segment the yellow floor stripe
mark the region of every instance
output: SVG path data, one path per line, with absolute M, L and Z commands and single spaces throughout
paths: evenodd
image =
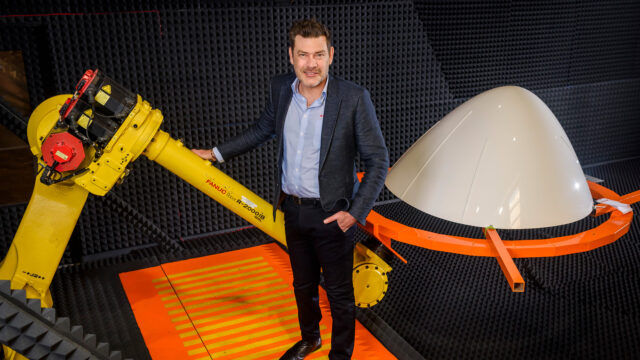
M 273 277 L 277 277 L 279 275 L 276 273 L 271 273 L 263 275 L 254 277 L 249 279 L 232 282 L 227 283 L 189 291 L 177 291 L 177 295 L 181 298 L 185 296 L 196 294 L 204 292 L 213 291 L 222 288 L 233 287 L 255 281 Z M 173 298 L 173 296 L 169 296 L 161 298 L 164 301 Z
M 171 283 L 168 282 L 163 284 L 155 285 L 157 289 L 165 288 L 174 285 L 190 281 L 192 281 L 204 278 L 214 277 L 218 277 L 225 274 L 234 273 L 244 272 L 247 270 L 253 269 L 259 267 L 263 267 L 268 266 L 268 262 L 259 262 L 261 263 L 251 264 L 246 266 L 214 272 L 210 272 L 205 274 L 194 276 L 182 278 L 181 279 L 171 280 Z
M 228 350 L 218 352 L 213 355 L 226 356 L 251 349 L 257 347 L 264 346 L 279 342 L 285 340 L 291 339 L 295 339 L 299 337 L 299 333 L 295 332 L 294 333 L 284 334 L 283 335 L 251 343 L 243 346 L 239 346 Z M 189 355 L 194 355 L 199 353 L 200 349 L 196 349 L 198 350 L 188 351 Z M 212 349 L 209 345 L 205 344 L 207 347 L 207 351 Z
M 208 350 L 204 348 L 198 348 L 196 349 L 190 350 L 186 353 L 188 353 L 188 355 L 192 356 L 203 353 L 204 352 L 208 352 Z
M 221 269 L 247 263 L 258 261 L 264 261 L 264 257 L 256 257 L 248 259 L 232 262 L 222 264 L 204 268 L 200 268 L 192 270 L 174 274 L 167 274 L 168 279 L 173 280 L 186 275 L 197 274 L 197 273 L 206 272 L 213 270 Z M 166 281 L 166 278 L 157 278 L 152 280 L 153 283 L 158 282 Z
M 288 288 L 288 285 L 283 283 L 283 284 L 268 288 L 240 294 L 224 297 L 209 301 L 185 306 L 178 309 L 169 311 L 168 314 L 173 315 L 179 313 L 184 313 L 184 309 L 191 310 L 211 305 L 218 303 L 230 301 L 239 301 L 247 297 L 277 290 Z
M 283 300 L 273 302 L 263 305 L 256 306 L 245 309 L 239 310 L 218 315 L 196 320 L 192 320 L 192 322 L 176 326 L 176 329 L 179 330 L 191 327 L 192 325 L 196 325 L 226 318 L 253 311 L 263 310 L 267 308 L 290 303 L 295 303 L 295 299 L 288 298 Z
M 273 284 L 279 283 L 283 283 L 285 281 L 281 278 L 277 278 L 272 280 L 251 284 L 245 286 L 216 292 L 215 294 L 206 294 L 199 296 L 195 297 L 191 297 L 187 299 L 181 299 L 181 301 L 174 302 L 163 305 L 167 308 L 178 306 L 183 306 L 184 304 L 204 299 L 214 298 L 221 295 L 225 295 L 238 292 L 257 287 L 266 286 Z M 176 298 L 178 297 L 174 296 Z
M 213 359 L 213 358 L 210 353 L 204 346 L 201 346 L 196 349 L 193 349 L 187 352 L 189 354 L 187 355 L 193 356 L 199 354 L 205 353 L 209 354 L 208 356 L 204 357 L 201 358 L 204 359 L 209 359 L 209 360 Z
M 266 350 L 253 354 L 236 358 L 236 360 L 251 360 L 272 354 L 276 353 L 279 354 L 284 354 L 284 353 L 288 348 L 292 346 L 291 344 L 286 344 L 288 345 L 283 345 Z M 276 356 L 274 359 L 277 358 Z
M 161 299 L 161 301 L 168 301 L 174 299 L 178 299 L 178 297 L 175 293 L 168 296 L 166 296 Z M 177 302 L 170 303 L 171 306 L 164 305 L 166 306 L 164 307 L 170 307 L 177 306 L 181 305 L 179 301 L 175 301 Z
M 234 328 L 226 331 L 218 332 L 209 335 L 205 335 L 193 340 L 183 342 L 185 347 L 192 346 L 202 342 L 202 340 L 212 340 L 218 338 L 220 338 L 238 333 L 242 333 L 258 328 L 266 327 L 277 324 L 286 322 L 287 320 L 297 319 L 297 314 L 289 314 L 291 315 L 284 316 L 274 319 L 264 321 L 245 326 Z
M 296 322 L 287 325 L 276 327 L 242 336 L 238 336 L 224 341 L 206 342 L 207 349 L 212 350 L 220 347 L 227 346 L 232 344 L 249 340 L 253 338 L 257 338 L 262 336 L 283 332 L 290 329 L 297 329 L 300 323 Z M 204 337 L 201 339 L 205 340 Z
M 267 272 L 274 271 L 272 267 L 266 267 L 264 268 L 258 269 L 251 271 L 241 273 L 237 273 L 230 275 L 222 277 L 217 277 L 197 282 L 174 286 L 171 288 L 159 291 L 158 292 L 159 295 L 170 293 L 174 291 L 174 290 L 179 292 L 187 289 L 199 286 L 204 285 L 222 282 L 241 277 L 246 277 L 250 275 L 253 275 Z M 250 281 L 253 279 L 249 279 L 246 281 Z
M 227 305 L 215 307 L 203 310 L 196 312 L 188 312 L 188 316 L 181 316 L 172 318 L 172 322 L 176 322 L 185 320 L 209 313 L 240 307 L 266 300 L 284 296 L 291 294 L 291 290 L 285 290 L 285 291 L 267 295 L 248 301 L 231 303 Z
M 198 332 L 202 333 L 213 330 L 221 328 L 228 326 L 268 317 L 274 315 L 298 309 L 296 305 L 291 305 L 293 306 L 289 306 L 269 311 L 262 312 L 258 314 L 246 316 L 242 318 L 200 327 L 197 328 Z M 179 333 L 180 338 L 196 335 L 196 331 L 190 331 L 186 332 Z

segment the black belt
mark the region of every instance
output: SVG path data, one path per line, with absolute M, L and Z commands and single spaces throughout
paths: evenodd
M 292 195 L 287 194 L 286 196 L 292 200 L 292 201 L 298 205 L 307 205 L 320 206 L 321 204 L 320 199 L 318 198 L 302 198 Z

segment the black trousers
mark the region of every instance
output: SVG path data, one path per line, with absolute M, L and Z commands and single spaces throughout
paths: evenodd
M 318 290 L 321 270 L 323 275 L 325 288 L 329 301 L 332 319 L 332 339 L 329 360 L 350 359 L 353 351 L 355 331 L 355 315 L 354 292 L 352 280 L 353 258 L 355 226 L 344 232 L 340 229 L 336 221 L 324 225 L 323 220 L 334 213 L 323 211 L 320 204 L 303 204 L 299 205 L 287 196 L 281 206 L 285 216 L 285 232 L 294 279 L 293 284 L 297 306 L 301 335 L 304 340 L 314 340 L 320 337 L 319 323 L 322 316 L 320 311 Z

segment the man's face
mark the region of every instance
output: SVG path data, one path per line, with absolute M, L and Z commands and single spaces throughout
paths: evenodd
M 329 48 L 325 36 L 310 38 L 306 38 L 299 35 L 295 36 L 294 48 L 289 47 L 289 53 L 290 61 L 293 66 L 301 87 L 305 87 L 310 89 L 319 86 L 324 86 L 324 82 L 327 77 L 329 67 L 333 60 L 334 48 Z

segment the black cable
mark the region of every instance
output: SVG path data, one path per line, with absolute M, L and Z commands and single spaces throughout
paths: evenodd
M 46 166 L 41 164 L 38 159 L 38 158 L 34 156 L 35 160 L 36 169 L 33 170 L 36 172 L 36 177 L 44 170 Z
M 1 107 L 6 111 L 17 119 L 25 126 L 27 126 L 28 122 L 29 121 L 22 116 L 17 114 L 16 110 L 9 106 L 5 105 L 4 101 L 0 101 L 0 107 Z
M 91 108 L 91 115 L 87 124 L 85 128 L 85 133 L 87 138 L 90 140 L 89 132 L 88 130 L 93 121 L 95 114 L 95 110 L 94 103 L 92 103 L 90 104 Z
M 20 113 L 16 110 L 1 97 L 0 98 L 0 108 L 11 115 L 9 116 L 2 116 L 2 121 L 0 121 L 10 131 L 28 144 L 27 133 L 27 126 L 28 120 Z

